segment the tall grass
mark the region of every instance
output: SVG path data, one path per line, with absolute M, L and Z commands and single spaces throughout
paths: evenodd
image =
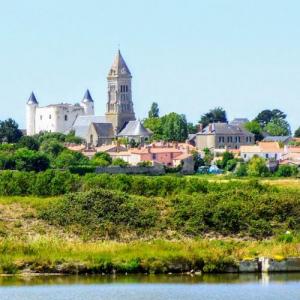
M 54 273 L 123 273 L 144 272 L 151 273 L 184 272 L 192 270 L 201 270 L 207 272 L 222 272 L 229 266 L 234 266 L 239 260 L 266 256 L 275 258 L 293 256 L 300 256 L 299 244 L 279 242 L 275 240 L 271 240 L 262 242 L 252 241 L 245 242 L 230 240 L 225 241 L 193 240 L 169 241 L 163 240 L 155 240 L 150 242 L 138 241 L 127 243 L 109 241 L 90 243 L 65 241 L 54 238 L 41 238 L 27 242 L 11 239 L 5 239 L 0 241 L 0 273 L 16 273 L 24 270 L 37 272 Z

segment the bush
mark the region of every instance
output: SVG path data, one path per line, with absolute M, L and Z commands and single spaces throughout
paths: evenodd
M 264 176 L 268 174 L 269 172 L 266 163 L 265 159 L 255 156 L 248 162 L 248 167 L 247 171 L 249 176 L 256 176 L 254 177 Z
M 70 225 L 80 229 L 81 228 L 93 235 L 99 235 L 108 237 L 115 237 L 119 236 L 121 230 L 131 229 L 143 233 L 144 230 L 150 228 L 155 225 L 158 215 L 157 209 L 153 208 L 153 199 L 144 199 L 135 196 L 131 196 L 118 192 L 112 192 L 102 189 L 98 189 L 87 192 L 68 195 L 61 201 L 54 206 L 45 209 L 40 216 L 54 224 L 65 225 Z
M 20 148 L 26 148 L 30 150 L 38 151 L 40 146 L 36 138 L 35 138 L 31 136 L 22 136 L 17 145 Z
M 138 163 L 137 166 L 144 167 L 151 167 L 152 166 L 152 162 L 150 161 L 142 161 Z
M 112 160 L 112 164 L 113 166 L 117 166 L 124 167 L 129 166 L 129 163 L 120 158 L 117 158 Z
M 235 173 L 235 175 L 239 177 L 243 177 L 248 175 L 247 170 L 247 165 L 244 163 L 239 163 L 241 164 L 237 165 Z
M 97 152 L 93 157 L 91 160 L 91 164 L 95 166 L 103 167 L 108 166 L 112 163 L 112 159 L 110 155 L 108 153 L 104 152 Z
M 280 165 L 275 175 L 281 177 L 287 177 L 296 176 L 298 173 L 298 168 L 296 166 L 284 165 Z
M 54 161 L 53 163 L 56 168 L 66 169 L 70 167 L 81 165 L 89 165 L 89 159 L 79 152 L 72 151 L 67 149 L 64 149 L 57 157 Z
M 43 171 L 49 168 L 50 164 L 49 158 L 44 154 L 36 151 L 25 149 L 27 148 L 21 148 L 23 149 L 18 149 L 15 153 L 12 158 L 14 160 L 16 169 L 22 171 L 34 171 L 38 172 Z

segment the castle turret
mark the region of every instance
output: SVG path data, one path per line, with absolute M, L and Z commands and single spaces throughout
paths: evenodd
M 80 105 L 84 108 L 85 115 L 94 115 L 94 102 L 92 98 L 88 89 L 87 90 L 83 98 Z
M 35 124 L 36 120 L 36 109 L 39 105 L 35 96 L 33 92 L 32 92 L 27 102 L 26 107 L 26 123 L 27 135 L 34 135 L 36 132 L 36 128 Z
M 130 71 L 125 62 L 119 50 L 116 56 L 107 78 L 108 84 L 108 97 L 107 106 L 106 117 L 113 125 L 116 132 L 117 133 L 123 128 L 125 124 L 131 121 L 135 120 L 135 116 L 133 107 L 131 85 L 131 81 L 132 77 Z

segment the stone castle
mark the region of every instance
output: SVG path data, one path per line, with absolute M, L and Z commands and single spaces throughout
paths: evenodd
M 136 121 L 132 98 L 132 88 L 131 84 L 132 76 L 128 67 L 119 50 L 110 69 L 107 77 L 108 89 L 108 96 L 105 116 L 95 116 L 94 107 L 94 101 L 88 89 L 80 104 L 69 104 L 65 103 L 57 104 L 52 104 L 41 108 L 33 92 L 26 105 L 26 119 L 27 135 L 33 135 L 42 132 L 56 132 L 67 133 L 73 130 L 77 136 L 82 137 L 88 143 L 97 146 L 104 144 L 110 144 L 112 140 L 119 136 L 140 141 L 146 139 L 150 136 L 150 132 L 144 128 L 140 121 Z

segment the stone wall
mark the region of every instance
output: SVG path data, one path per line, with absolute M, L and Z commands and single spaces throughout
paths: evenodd
M 149 167 L 133 166 L 124 167 L 114 166 L 110 166 L 108 167 L 97 167 L 95 172 L 99 174 L 105 173 L 112 174 L 136 174 L 155 175 L 163 175 L 165 174 L 165 170 L 163 166 L 153 166 Z

